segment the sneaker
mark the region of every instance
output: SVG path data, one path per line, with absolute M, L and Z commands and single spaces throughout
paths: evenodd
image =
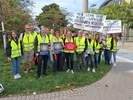
M 70 70 L 69 68 L 66 72 L 68 72 L 66 73 L 70 72 Z
M 22 77 L 21 76 L 20 74 L 17 74 L 17 77 L 18 79 Z
M 88 67 L 87 71 L 90 71 L 90 67 Z
M 14 75 L 14 79 L 16 80 L 20 78 L 20 75 L 19 77 L 16 73 L 16 75 Z
M 75 71 L 71 70 L 71 73 L 74 74 L 74 72 Z
M 116 66 L 116 63 L 114 63 L 113 66 Z
M 94 73 L 97 71 L 94 69 L 91 71 Z

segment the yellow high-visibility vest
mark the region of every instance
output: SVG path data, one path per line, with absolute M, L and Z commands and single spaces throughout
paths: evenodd
M 113 44 L 114 42 L 112 51 L 115 51 L 113 52 L 117 51 L 117 42 L 114 38 Z
M 29 32 L 29 36 L 28 38 L 26 33 L 24 33 L 24 36 L 22 41 L 24 49 L 24 51 L 30 51 L 34 49 L 34 36 L 30 33 Z
M 80 37 L 76 37 L 75 39 L 77 47 L 76 52 L 80 53 L 84 51 L 85 47 L 85 38 L 84 37 L 78 38 Z
M 111 46 L 111 42 L 112 38 L 110 37 L 108 38 L 107 39 L 107 43 L 106 41 L 107 46 L 107 50 L 110 50 Z
M 11 49 L 11 58 L 20 57 L 21 55 L 21 49 L 20 40 L 18 40 L 18 44 L 15 44 L 17 43 L 13 40 L 11 40 L 11 45 L 10 43 Z
M 40 52 L 40 45 L 41 43 L 45 43 L 49 44 L 49 38 L 47 34 L 44 35 L 45 39 L 43 39 L 43 37 L 39 34 L 37 35 L 38 43 L 38 52 Z
M 94 49 L 95 53 L 99 53 L 101 46 L 99 42 L 98 43 L 97 45 L 96 41 L 94 41 L 94 45 L 95 51 Z

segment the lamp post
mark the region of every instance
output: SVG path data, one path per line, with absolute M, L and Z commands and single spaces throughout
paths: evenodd
M 5 50 L 6 48 L 6 34 L 3 32 L 5 32 L 4 23 L 4 13 L 3 15 L 4 10 L 3 12 L 2 2 L 0 0 L 0 20 L 2 29 L 3 37 L 3 45 Z
M 83 13 L 88 13 L 88 0 L 83 0 Z

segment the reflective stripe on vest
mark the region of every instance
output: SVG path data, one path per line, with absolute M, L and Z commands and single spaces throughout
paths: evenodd
M 34 46 L 34 38 L 32 34 L 30 32 L 29 37 L 30 38 L 28 38 L 26 33 L 24 33 L 23 41 L 24 51 L 29 51 L 33 50 Z
M 49 38 L 46 33 L 44 37 L 46 38 L 44 40 L 43 37 L 39 34 L 37 35 L 38 41 L 38 52 L 40 52 L 40 44 L 43 43 L 49 43 Z
M 18 39 L 18 44 L 15 44 L 17 43 L 13 40 L 12 39 L 10 46 L 11 44 L 11 49 L 12 47 L 11 52 L 11 58 L 20 57 L 21 55 L 21 48 L 20 41 Z
M 76 37 L 76 39 L 75 39 L 77 47 L 76 52 L 83 52 L 85 47 L 85 38 L 84 37 L 78 38 L 80 37 Z

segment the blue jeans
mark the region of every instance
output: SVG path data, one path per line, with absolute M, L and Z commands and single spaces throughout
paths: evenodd
M 115 51 L 116 52 L 112 52 L 112 56 L 113 56 L 114 63 L 116 63 L 116 56 L 117 52 Z
M 110 64 L 111 59 L 112 55 L 112 52 L 108 50 L 105 50 L 104 52 L 105 60 L 105 64 Z
M 98 64 L 99 53 L 95 53 L 94 55 L 95 65 L 97 68 Z
M 17 58 L 12 58 L 12 67 L 13 75 L 19 74 L 20 67 L 20 63 L 21 59 L 20 57 L 15 57 Z

